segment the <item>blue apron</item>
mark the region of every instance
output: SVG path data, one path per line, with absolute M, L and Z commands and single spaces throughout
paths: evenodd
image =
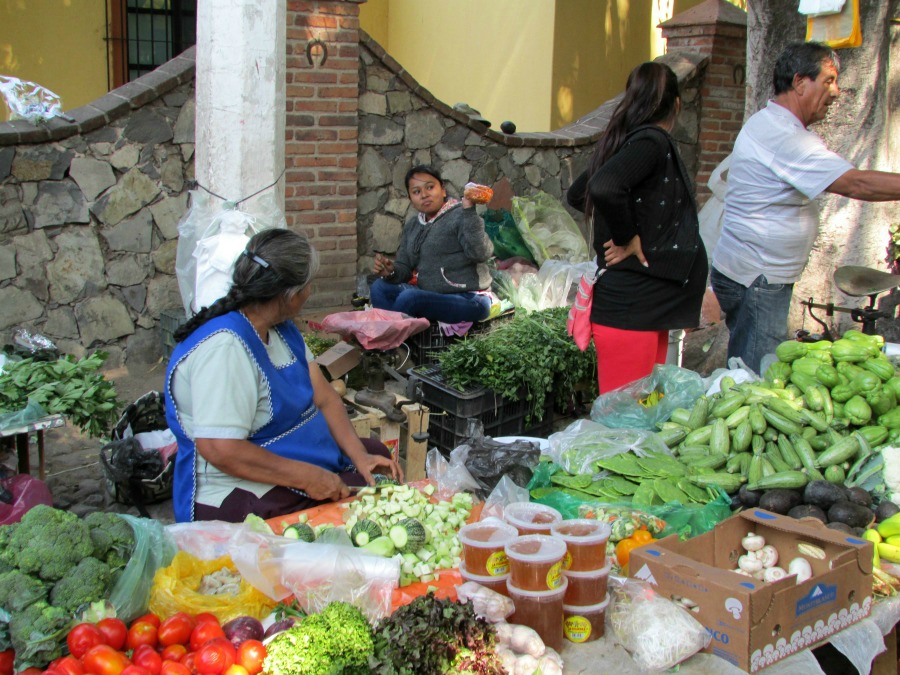
M 247 318 L 239 312 L 231 312 L 207 322 L 175 347 L 167 368 L 166 379 L 166 419 L 178 442 L 174 473 L 173 496 L 174 515 L 177 522 L 193 522 L 197 483 L 197 457 L 194 439 L 188 437 L 180 423 L 177 406 L 172 395 L 172 377 L 179 364 L 213 335 L 223 331 L 231 332 L 238 337 L 269 385 L 271 414 L 271 420 L 249 436 L 248 440 L 280 456 L 312 464 L 333 472 L 341 472 L 353 466 L 342 452 L 330 433 L 325 419 L 313 403 L 313 390 L 302 334 L 290 320 L 274 327 L 295 357 L 285 367 L 277 368 L 271 361 L 264 344 Z

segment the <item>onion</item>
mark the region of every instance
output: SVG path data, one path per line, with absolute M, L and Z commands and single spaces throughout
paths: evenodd
M 268 639 L 276 634 L 286 630 L 292 627 L 296 623 L 296 619 L 292 617 L 287 617 L 287 618 L 274 622 L 265 630 L 264 639 Z
M 260 621 L 254 617 L 248 616 L 240 616 L 225 623 L 222 627 L 225 636 L 232 644 L 236 648 L 240 646 L 245 640 L 252 639 L 262 641 L 265 632 Z

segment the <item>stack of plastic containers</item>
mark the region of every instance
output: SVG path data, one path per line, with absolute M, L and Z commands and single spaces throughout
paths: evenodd
M 508 619 L 512 623 L 523 624 L 534 629 L 548 646 L 560 651 L 563 643 L 563 608 L 567 582 L 562 573 L 563 561 L 566 554 L 566 547 L 563 541 L 550 535 L 551 526 L 562 521 L 561 514 L 554 509 L 539 504 L 522 502 L 508 505 L 504 510 L 504 519 L 516 529 L 519 535 L 504 546 L 509 564 L 508 594 L 515 604 L 515 613 Z
M 567 588 L 564 598 L 564 633 L 566 638 L 573 642 L 589 642 L 603 636 L 605 628 L 605 615 L 608 604 L 607 588 L 610 569 L 606 554 L 606 547 L 611 529 L 607 523 L 589 519 L 575 519 L 554 523 L 551 529 L 553 537 L 564 543 L 566 548 L 563 564 L 563 573 Z
M 463 526 L 459 531 L 458 536 L 462 546 L 462 560 L 460 564 L 460 576 L 467 581 L 472 581 L 508 596 L 507 581 L 510 575 L 509 563 L 505 549 L 506 544 L 519 537 L 516 528 L 496 518 L 487 518 L 483 520 Z

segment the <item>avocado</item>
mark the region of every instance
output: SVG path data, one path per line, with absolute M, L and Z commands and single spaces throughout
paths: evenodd
M 786 515 L 792 509 L 802 503 L 802 496 L 798 491 L 784 488 L 777 488 L 765 491 L 759 501 L 759 508 L 782 515 Z
M 846 491 L 844 487 L 832 483 L 826 480 L 815 480 L 809 482 L 805 487 L 803 494 L 803 502 L 820 508 L 824 511 L 828 511 L 832 505 L 839 501 L 847 499 Z
M 798 519 L 807 518 L 814 518 L 819 520 L 824 524 L 828 524 L 828 519 L 825 512 L 820 508 L 814 505 L 802 504 L 791 509 L 787 514 L 790 517 Z
M 873 522 L 875 515 L 871 509 L 854 503 L 847 500 L 841 500 L 836 502 L 829 508 L 827 513 L 829 522 L 841 522 L 853 528 L 858 527 L 864 528 Z
M 833 530 L 842 532 L 851 535 L 855 535 L 855 528 L 852 528 L 844 523 L 835 521 L 835 522 L 828 523 L 826 527 Z
M 885 499 L 875 509 L 876 522 L 881 522 L 900 512 L 900 508 L 890 500 Z
M 762 496 L 762 491 L 750 490 L 746 484 L 742 484 L 738 492 L 738 497 L 742 506 L 746 508 L 752 508 L 757 507 Z
M 847 488 L 848 500 L 856 504 L 867 507 L 871 507 L 872 502 L 872 498 L 868 491 L 861 487 Z

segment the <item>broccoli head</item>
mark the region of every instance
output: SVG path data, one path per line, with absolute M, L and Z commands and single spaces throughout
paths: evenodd
M 4 571 L 9 569 L 16 568 L 15 559 L 12 552 L 9 547 L 9 543 L 15 531 L 18 527 L 18 523 L 11 523 L 13 524 L 0 525 L 0 570 Z
M 41 504 L 33 507 L 25 513 L 9 540 L 5 550 L 19 570 L 31 574 L 35 574 L 45 581 L 56 581 L 64 577 L 82 559 L 91 555 L 94 549 L 88 526 L 75 514 Z
M 367 672 L 368 657 L 373 651 L 372 631 L 365 617 L 356 607 L 344 602 L 331 602 L 321 613 L 308 616 L 291 628 L 276 635 L 268 645 L 264 669 L 270 675 L 324 675 L 337 672 Z
M 66 643 L 66 634 L 73 621 L 71 614 L 65 610 L 42 601 L 38 601 L 30 605 L 23 610 L 12 615 L 9 624 L 10 637 L 15 654 L 15 671 L 20 672 L 31 666 L 43 668 L 53 660 L 62 656 Z
M 105 599 L 108 595 L 111 572 L 107 564 L 93 557 L 86 557 L 52 587 L 49 598 L 52 605 L 62 608 L 74 614 L 82 605 Z
M 41 600 L 47 601 L 48 595 L 48 588 L 42 580 L 15 569 L 0 574 L 0 608 L 4 609 L 11 614 L 18 612 L 34 602 Z
M 133 550 L 135 542 L 134 532 L 130 524 L 118 514 L 98 511 L 89 514 L 84 518 L 84 522 L 88 527 L 94 548 L 93 557 L 105 562 L 112 568 L 124 567 L 127 563 Z

